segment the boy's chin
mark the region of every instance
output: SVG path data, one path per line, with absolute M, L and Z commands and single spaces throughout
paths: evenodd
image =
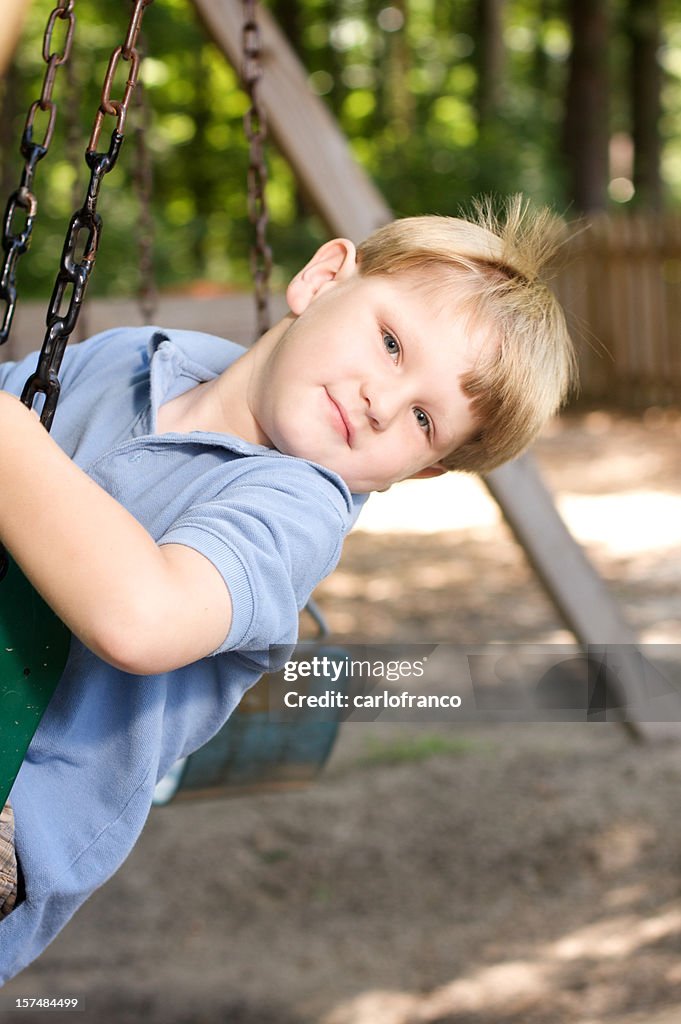
M 387 492 L 391 487 L 405 479 L 411 479 L 413 475 L 407 474 L 406 476 L 400 475 L 396 477 L 384 478 L 371 478 L 361 477 L 355 474 L 344 472 L 342 468 L 331 465 L 326 466 L 341 477 L 350 491 L 355 494 L 361 494 L 380 493 Z
M 327 465 L 325 468 L 329 469 L 342 479 L 352 494 L 368 494 L 380 491 L 388 490 L 392 483 L 386 483 L 388 484 L 359 480 L 348 475 L 333 466 Z
M 362 481 L 349 479 L 342 473 L 337 474 L 343 479 L 351 493 L 356 494 L 366 494 L 387 492 L 397 481 Z

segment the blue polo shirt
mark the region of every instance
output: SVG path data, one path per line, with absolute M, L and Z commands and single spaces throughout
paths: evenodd
M 61 369 L 62 393 L 51 434 L 68 455 L 139 520 L 159 544 L 180 543 L 196 549 L 210 559 L 222 575 L 232 596 L 233 619 L 228 636 L 213 655 L 174 672 L 138 677 L 108 666 L 73 637 L 66 669 L 30 747 L 11 794 L 16 822 L 16 846 L 26 885 L 26 899 L 0 925 L 0 983 L 8 980 L 31 962 L 59 932 L 86 898 L 116 871 L 133 848 L 148 815 L 156 783 L 175 763 L 208 741 L 226 721 L 248 688 L 269 668 L 269 646 L 296 643 L 299 613 L 317 584 L 332 570 L 365 496 L 352 496 L 338 475 L 315 464 L 231 436 L 204 432 L 155 434 L 158 406 L 223 371 L 245 351 L 235 344 L 203 333 L 145 328 L 110 330 L 66 351 Z M 0 388 L 19 394 L 36 361 L 35 353 L 18 363 L 0 365 Z

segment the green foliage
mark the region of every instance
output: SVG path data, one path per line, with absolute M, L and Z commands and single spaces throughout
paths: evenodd
M 564 210 L 569 203 L 563 176 L 560 135 L 570 41 L 563 0 L 505 0 L 503 30 L 504 55 L 503 82 L 493 116 L 482 117 L 477 107 L 481 72 L 476 0 L 270 0 L 269 5 L 309 72 L 310 87 L 322 97 L 338 119 L 355 153 L 399 216 L 432 211 L 452 215 L 474 192 L 523 190 Z M 190 0 L 157 0 L 144 15 L 149 54 L 141 72 L 154 117 L 147 138 L 154 162 L 155 271 L 161 288 L 182 288 L 199 279 L 223 286 L 248 285 L 250 230 L 245 192 L 247 149 L 241 120 L 247 104 L 233 71 L 199 24 Z M 81 141 L 88 138 L 109 53 L 122 40 L 130 8 L 119 0 L 80 0 L 74 53 L 77 87 L 69 94 L 61 72 L 54 93 L 60 109 L 54 145 L 36 173 L 36 192 L 40 206 L 31 255 L 21 263 L 21 293 L 49 295 L 70 211 L 82 201 L 86 179 L 83 148 L 71 153 L 64 142 L 66 111 L 77 120 Z M 100 205 L 104 223 L 103 241 L 91 288 L 98 294 L 133 293 L 137 286 L 137 239 L 140 210 L 131 181 L 136 156 L 131 124 L 118 168 L 104 180 Z M 326 233 L 307 207 L 283 158 L 270 147 L 268 197 L 271 213 L 270 235 L 275 254 L 274 283 L 279 285 L 296 270 Z M 39 95 L 44 68 L 41 53 L 42 32 L 53 0 L 34 0 L 5 91 L 2 176 L 6 192 L 17 184 L 21 166 L 18 143 L 28 104 Z M 670 194 L 681 200 L 681 21 L 671 0 L 665 0 L 664 72 L 664 169 Z M 614 18 L 614 130 L 625 130 L 626 54 L 619 20 Z M 613 4 L 619 18 L 625 0 Z
M 155 265 L 159 287 L 182 287 L 201 277 L 225 283 L 247 283 L 250 228 L 247 220 L 245 190 L 247 155 L 241 120 L 247 105 L 233 71 L 206 37 L 195 17 L 192 5 L 184 0 L 159 0 L 146 15 L 147 40 L 153 40 L 153 52 L 143 62 L 141 75 L 153 114 L 147 140 L 154 166 Z M 59 113 L 53 146 L 36 170 L 35 191 L 40 205 L 30 255 L 21 262 L 19 283 L 24 294 L 50 294 L 70 212 L 83 201 L 89 173 L 82 158 L 100 96 L 102 79 L 110 53 L 123 39 L 130 8 L 118 0 L 96 0 L 78 5 L 74 66 L 78 81 L 74 91 L 60 72 L 55 90 Z M 98 207 L 104 221 L 103 238 L 90 290 L 101 295 L 134 293 L 138 283 L 138 243 L 139 201 L 132 184 L 136 158 L 135 131 L 136 112 L 132 112 L 126 127 L 126 139 L 117 168 L 104 179 Z M 16 186 L 22 162 L 17 148 L 28 104 L 38 96 L 45 66 L 41 58 L 42 34 L 52 0 L 35 0 L 11 73 L 11 90 L 6 91 L 16 148 L 3 147 L 3 177 L 7 188 Z M 81 143 L 76 153 L 68 153 L 65 143 L 66 123 L 75 116 Z M 273 206 L 286 220 L 286 201 L 280 184 L 273 185 Z M 99 147 L 106 148 L 115 119 L 106 117 Z M 120 84 L 111 93 L 121 95 Z

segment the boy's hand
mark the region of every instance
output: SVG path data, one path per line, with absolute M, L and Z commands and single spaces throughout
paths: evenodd
M 0 391 L 0 538 L 31 582 L 58 615 L 83 643 L 106 661 L 132 674 L 154 674 L 187 664 L 213 652 L 228 634 L 232 616 L 231 596 L 216 568 L 202 554 L 180 545 L 159 546 L 136 519 L 69 459 L 30 411 L 14 396 Z

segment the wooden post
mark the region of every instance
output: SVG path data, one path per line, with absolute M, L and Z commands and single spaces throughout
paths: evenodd
M 10 63 L 19 40 L 24 21 L 29 9 L 31 0 L 3 0 L 2 9 L 2 16 L 3 28 L 0 34 L 0 76 L 4 75 Z

